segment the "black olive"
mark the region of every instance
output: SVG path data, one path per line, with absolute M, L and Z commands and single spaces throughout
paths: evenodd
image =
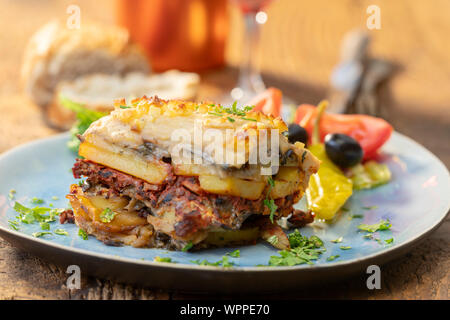
M 288 126 L 288 140 L 290 143 L 301 142 L 305 144 L 306 145 L 307 144 L 308 136 L 307 132 L 304 128 L 297 124 L 293 123 Z
M 347 135 L 338 133 L 332 134 L 327 134 L 325 138 L 325 149 L 328 157 L 337 165 L 344 168 L 350 167 L 355 165 L 361 161 L 363 157 L 363 151 L 359 143 L 353 138 Z

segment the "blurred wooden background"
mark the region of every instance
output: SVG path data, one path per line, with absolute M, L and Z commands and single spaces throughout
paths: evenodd
M 450 0 L 396 0 L 343 0 L 337 1 L 275 0 L 268 9 L 269 19 L 262 29 L 259 61 L 266 84 L 280 87 L 284 93 L 300 102 L 316 103 L 327 94 L 330 73 L 338 61 L 340 42 L 345 32 L 355 28 L 366 28 L 366 7 L 376 3 L 381 9 L 381 30 L 370 31 L 373 40 L 370 52 L 372 56 L 384 58 L 400 66 L 401 70 L 392 80 L 388 89 L 383 94 L 383 107 L 389 120 L 398 131 L 411 137 L 424 145 L 450 167 L 450 44 L 447 40 L 450 33 Z M 28 39 L 36 29 L 53 17 L 65 19 L 67 5 L 75 3 L 81 7 L 81 17 L 114 24 L 114 11 L 111 1 L 0 0 L 0 153 L 21 143 L 56 133 L 44 125 L 39 110 L 22 95 L 19 80 L 19 72 L 23 50 Z M 332 285 L 311 290 L 301 290 L 283 297 L 304 298 L 365 298 L 448 299 L 450 260 L 450 222 L 447 218 L 443 225 L 427 240 L 409 254 L 407 258 L 390 264 L 383 268 L 383 289 L 372 292 L 365 288 L 364 275 Z M 140 288 L 89 278 L 83 280 L 83 291 L 70 292 L 64 288 L 66 276 L 63 270 L 15 249 L 0 239 L 0 298 L 163 298 L 185 298 L 183 294 Z M 237 73 L 235 67 L 241 59 L 242 22 L 240 12 L 230 7 L 231 27 L 227 53 L 228 67 L 202 74 L 201 98 L 213 97 L 222 88 L 232 86 Z

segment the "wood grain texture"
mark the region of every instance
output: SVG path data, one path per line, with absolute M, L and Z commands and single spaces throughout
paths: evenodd
M 382 29 L 369 32 L 373 37 L 371 54 L 390 60 L 399 66 L 400 71 L 383 92 L 383 104 L 387 118 L 397 130 L 413 138 L 424 145 L 450 166 L 450 152 L 448 144 L 450 137 L 450 45 L 447 39 L 450 32 L 450 2 L 445 0 L 384 1 L 346 0 L 336 1 L 318 0 L 314 1 L 277 0 L 268 9 L 269 19 L 262 29 L 259 61 L 266 83 L 282 88 L 284 93 L 299 102 L 315 103 L 328 94 L 329 75 L 338 60 L 340 39 L 351 28 L 365 28 L 367 5 L 376 4 L 381 8 Z M 40 116 L 40 110 L 23 96 L 19 81 L 19 70 L 23 51 L 27 40 L 38 27 L 54 17 L 65 18 L 67 6 L 73 1 L 0 0 L 0 153 L 21 143 L 56 133 L 45 126 Z M 384 299 L 449 299 L 450 258 L 450 221 L 448 217 L 443 225 L 427 239 L 403 258 L 382 267 L 382 290 L 369 291 L 365 286 L 366 275 L 362 274 L 331 284 L 322 284 L 310 289 L 300 288 L 296 292 L 263 297 L 276 299 L 297 298 Z M 14 248 L 0 238 L 0 299 L 139 299 L 232 298 L 226 296 L 194 295 L 177 292 L 165 292 L 150 288 L 141 288 L 83 276 L 81 290 L 70 291 L 65 286 L 67 275 L 65 269 L 48 263 Z M 212 98 L 233 85 L 237 72 L 236 68 L 241 58 L 242 23 L 239 12 L 231 8 L 230 15 L 232 19 L 227 57 L 231 67 L 202 74 L 201 99 Z M 113 9 L 108 0 L 98 1 L 77 1 L 82 11 L 82 19 L 91 19 L 113 23 Z

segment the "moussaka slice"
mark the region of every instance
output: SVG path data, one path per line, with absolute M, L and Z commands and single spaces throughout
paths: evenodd
M 108 244 L 124 244 L 139 247 L 154 247 L 180 250 L 187 245 L 197 248 L 235 244 L 252 243 L 261 237 L 266 239 L 270 232 L 277 232 L 277 220 L 295 213 L 293 205 L 302 197 L 310 176 L 318 170 L 319 162 L 301 143 L 290 144 L 285 136 L 287 129 L 283 121 L 257 112 L 252 112 L 250 106 L 240 109 L 234 106 L 227 108 L 211 103 L 196 103 L 143 97 L 127 105 L 124 100 L 116 102 L 115 109 L 111 114 L 94 122 L 80 138 L 79 155 L 83 158 L 76 160 L 73 170 L 75 178 L 84 178 L 82 183 L 72 186 L 68 197 L 74 210 L 75 222 L 82 229 Z M 311 216 L 296 214 L 298 224 L 311 222 Z

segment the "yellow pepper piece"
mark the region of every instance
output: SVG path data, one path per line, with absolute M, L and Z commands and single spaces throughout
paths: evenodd
M 326 155 L 324 144 L 316 144 L 309 147 L 309 149 L 317 158 L 321 160 L 321 164 L 317 173 L 311 176 L 308 187 L 306 191 L 307 200 L 308 204 L 308 208 L 314 212 L 318 218 L 328 220 L 332 219 L 339 210 L 345 203 L 352 194 L 353 185 L 352 180 L 346 177 L 340 169 L 340 168 L 333 164 L 331 160 Z
M 358 164 L 350 169 L 350 173 L 349 177 L 353 180 L 353 186 L 355 190 L 366 189 L 370 189 L 385 184 L 391 180 L 391 173 L 388 167 L 384 164 L 378 163 L 372 160 L 362 164 Z

